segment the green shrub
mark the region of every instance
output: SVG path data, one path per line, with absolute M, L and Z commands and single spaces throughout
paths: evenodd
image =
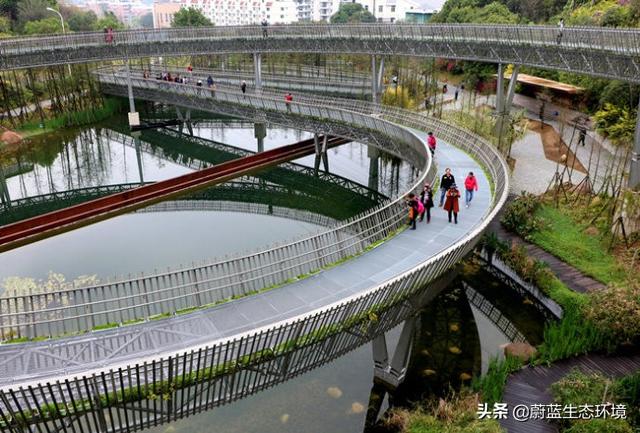
M 605 419 L 593 419 L 585 421 L 578 421 L 571 427 L 564 432 L 566 433 L 634 433 L 634 432 L 630 425 L 625 420 Z
M 583 308 L 583 312 L 586 319 L 590 321 L 604 333 L 612 346 L 618 345 L 623 342 L 636 340 L 640 334 L 640 287 L 635 286 L 623 287 L 612 286 L 602 291 L 591 294 L 589 301 Z
M 532 233 L 540 229 L 541 225 L 541 221 L 535 217 L 535 212 L 540 208 L 540 202 L 538 198 L 532 194 L 523 192 L 522 195 L 508 205 L 501 220 L 501 222 L 507 229 L 516 233 L 525 239 L 528 240 Z
M 480 392 L 483 401 L 491 405 L 496 402 L 501 402 L 502 396 L 507 378 L 512 372 L 516 371 L 522 367 L 523 363 L 519 358 L 507 356 L 502 360 L 493 357 L 490 361 L 487 373 L 478 379 L 476 378 L 472 383 L 472 388 L 476 391 Z
M 612 381 L 600 374 L 587 374 L 577 370 L 572 370 L 569 374 L 559 381 L 551 385 L 551 389 L 555 402 L 564 405 L 572 404 L 575 405 L 585 404 L 596 405 L 601 403 L 611 396 L 611 388 Z M 604 395 L 607 391 L 607 396 Z

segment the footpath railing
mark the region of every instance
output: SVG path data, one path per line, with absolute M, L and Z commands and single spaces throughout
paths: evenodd
M 133 432 L 193 414 L 243 397 L 286 380 L 340 356 L 394 326 L 414 311 L 404 301 L 443 274 L 473 248 L 488 225 L 506 201 L 508 192 L 508 169 L 505 162 L 490 144 L 477 136 L 436 120 L 421 117 L 421 126 L 437 131 L 441 139 L 464 149 L 489 171 L 494 188 L 493 201 L 483 221 L 463 238 L 418 266 L 364 291 L 296 317 L 202 346 L 188 348 L 186 352 L 140 360 L 136 365 L 114 365 L 86 373 L 81 377 L 63 377 L 47 383 L 24 383 L 19 389 L 0 389 L 0 429 L 20 431 L 37 428 L 41 431 L 60 431 Z M 360 230 L 363 238 L 380 232 L 381 227 L 391 227 L 395 209 L 401 210 L 401 198 L 395 198 L 391 203 L 349 223 L 354 232 Z M 411 137 L 418 138 L 406 130 L 370 116 L 370 126 L 386 126 L 387 132 L 396 131 L 400 138 L 415 144 Z M 419 121 L 417 115 L 391 110 L 386 116 L 406 119 L 410 123 Z M 358 126 L 365 115 L 352 112 L 346 115 Z M 333 112 L 343 111 L 333 106 L 319 108 Z M 296 113 L 308 109 L 290 107 Z M 425 174 L 435 172 L 430 166 Z M 294 248 L 290 245 L 279 251 Z
M 112 281 L 89 287 L 80 287 L 52 292 L 0 297 L 0 339 L 35 338 L 90 331 L 95 328 L 148 319 L 189 309 L 215 305 L 220 302 L 244 296 L 307 275 L 324 267 L 364 252 L 369 246 L 390 236 L 404 225 L 406 212 L 401 195 L 322 233 L 251 254 L 213 262 L 208 264 L 135 278 Z M 334 103 L 316 107 L 295 102 L 288 107 L 282 101 L 255 95 L 242 96 L 220 90 L 216 94 L 216 98 L 263 109 L 299 112 L 322 119 L 340 118 L 343 122 L 381 132 L 394 141 L 425 155 L 423 142 L 417 136 L 403 128 L 380 119 L 336 108 Z M 199 97 L 210 98 L 209 92 L 195 86 L 178 87 L 161 81 L 136 79 L 136 83 L 149 85 L 156 89 L 188 89 Z M 425 164 L 422 175 L 412 189 L 422 184 L 425 178 L 434 179 L 436 171 L 427 154 L 418 164 Z M 122 78 L 115 75 L 104 75 L 120 83 Z
M 262 43 L 267 49 L 279 39 L 286 40 L 289 45 L 286 49 L 280 46 L 279 51 L 293 50 L 291 39 L 318 40 L 345 39 L 362 40 L 366 39 L 427 41 L 457 43 L 473 43 L 486 46 L 495 45 L 522 46 L 531 45 L 555 47 L 559 46 L 588 50 L 602 50 L 628 55 L 637 55 L 640 51 L 640 31 L 636 29 L 627 29 L 592 27 L 567 27 L 562 31 L 561 44 L 558 43 L 559 28 L 552 26 L 453 24 L 440 24 L 420 25 L 412 24 L 308 25 L 271 26 L 268 30 L 268 37 L 264 39 L 262 26 L 203 27 L 117 31 L 110 42 L 102 32 L 72 33 L 62 35 L 20 38 L 8 38 L 0 40 L 0 55 L 12 55 L 69 49 L 85 50 L 84 57 L 88 60 L 101 58 L 105 53 L 85 49 L 96 46 L 114 49 L 129 47 L 132 54 L 139 54 L 133 47 L 141 44 L 172 43 L 183 46 L 185 54 L 195 54 L 188 42 L 207 41 L 218 41 L 223 42 L 236 41 L 244 47 L 244 51 L 261 51 L 257 47 Z M 228 46 L 220 47 L 210 44 L 207 53 L 219 50 L 231 50 Z M 152 55 L 152 51 L 162 53 L 162 49 L 149 50 L 148 55 Z M 67 60 L 62 57 L 57 62 L 63 63 Z

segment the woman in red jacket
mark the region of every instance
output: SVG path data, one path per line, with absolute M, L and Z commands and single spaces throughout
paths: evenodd
M 457 224 L 457 217 L 459 210 L 459 200 L 460 194 L 455 183 L 454 182 L 446 192 L 446 198 L 443 209 L 448 212 L 448 220 L 450 224 L 451 218 L 453 213 L 455 224 Z
M 466 208 L 468 208 L 473 198 L 474 192 L 478 190 L 477 180 L 474 175 L 473 172 L 469 172 L 468 176 L 466 177 L 464 185 L 465 185 L 465 202 Z

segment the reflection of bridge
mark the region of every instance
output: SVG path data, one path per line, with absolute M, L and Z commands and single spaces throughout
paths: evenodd
M 10 335 L 32 337 L 61 334 L 147 319 L 143 323 L 49 341 L 0 346 L 0 427 L 6 430 L 43 429 L 50 430 L 133 431 L 189 415 L 246 396 L 326 362 L 383 333 L 414 313 L 422 301 L 439 289 L 434 282 L 471 250 L 488 224 L 505 202 L 508 186 L 506 163 L 490 144 L 472 134 L 418 114 L 374 105 L 328 98 L 297 100 L 289 105 L 267 93 L 242 95 L 227 89 L 217 89 L 214 99 L 205 89 L 134 78 L 130 82 L 137 97 L 285 125 L 345 137 L 376 146 L 408 160 L 421 169 L 416 187 L 436 174 L 421 137 L 412 128 L 433 130 L 441 140 L 437 162 L 452 167 L 459 177 L 469 170 L 477 172 L 481 190 L 472 207 L 462 213 L 460 223 L 454 226 L 438 218 L 415 232 L 405 232 L 388 240 L 406 221 L 402 195 L 322 233 L 246 256 L 220 261 L 209 265 L 53 293 L 0 297 L 0 328 Z M 99 78 L 108 92 L 125 95 L 127 80 L 115 74 L 101 74 Z M 393 361 L 403 359 L 403 355 L 376 359 L 378 369 L 392 376 L 403 377 L 403 366 Z M 26 58 L 15 54 L 26 42 L 1 42 L 3 67 Z M 90 55 L 108 57 L 124 45 L 104 46 L 103 41 Z M 66 51 L 66 61 L 79 61 L 80 51 Z M 47 57 L 35 46 L 31 59 Z M 181 39 L 175 45 L 189 46 L 197 52 L 196 45 Z M 215 46 L 222 51 L 235 38 L 231 38 Z M 367 254 L 337 266 L 332 265 L 363 253 Z M 172 53 L 173 39 L 166 47 L 165 55 Z M 284 27 L 294 36 L 297 29 Z M 266 292 L 264 288 L 286 285 Z M 91 34 L 82 43 L 91 43 Z M 153 321 L 177 313 L 174 317 Z

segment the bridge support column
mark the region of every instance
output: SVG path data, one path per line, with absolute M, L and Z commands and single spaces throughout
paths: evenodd
M 371 87 L 372 95 L 372 102 L 376 103 L 380 103 L 380 97 L 382 90 L 382 78 L 384 74 L 384 57 L 380 58 L 379 69 L 376 64 L 376 56 L 372 54 L 371 59 L 371 69 L 372 89 Z
M 142 160 L 142 155 L 140 141 L 140 135 L 141 135 L 140 131 L 135 131 L 131 133 L 134 139 L 137 163 L 139 176 L 139 180 L 141 184 L 144 183 L 143 167 Z
M 130 108 L 130 111 L 128 115 L 129 126 L 131 127 L 140 125 L 139 114 L 135 108 L 135 103 L 133 95 L 133 90 L 131 78 L 130 64 L 130 60 L 127 58 L 126 67 L 127 83 L 129 104 Z
M 322 140 L 319 139 L 318 133 L 315 133 L 314 136 L 315 153 L 314 170 L 314 174 L 317 175 L 319 170 L 320 162 L 322 161 L 324 169 L 327 173 L 329 171 L 328 156 L 327 150 L 328 144 L 328 137 L 325 133 Z
M 371 146 L 367 146 L 367 155 L 369 159 L 369 169 L 368 186 L 370 190 L 379 191 L 379 157 L 380 153 L 377 147 Z
M 630 171 L 628 185 L 630 189 L 634 189 L 640 187 L 640 100 L 639 102 L 634 137 L 634 148 L 631 155 Z
M 263 152 L 264 150 L 264 139 L 266 136 L 266 126 L 264 123 L 260 123 L 256 122 L 255 124 L 254 122 L 254 135 L 257 140 L 257 144 L 258 152 Z
M 255 89 L 257 90 L 261 90 L 262 88 L 262 70 L 261 53 L 254 53 L 254 77 Z
M 6 179 L 2 168 L 0 165 L 0 201 L 4 206 L 9 207 L 11 206 L 11 201 L 8 189 L 6 182 Z
M 502 151 L 502 137 L 505 124 L 509 118 L 510 111 L 515 91 L 520 65 L 515 65 L 512 72 L 509 82 L 506 95 L 504 93 L 504 80 L 502 68 L 502 64 L 500 64 L 498 74 L 498 83 L 496 95 L 496 119 L 495 132 L 499 140 L 498 148 Z
M 186 124 L 188 130 L 190 135 L 193 136 L 193 130 L 191 120 L 191 110 L 187 108 L 183 117 L 182 113 L 177 105 L 176 108 L 176 117 L 180 122 L 179 127 L 179 131 L 182 135 L 184 126 Z
M 412 316 L 407 319 L 403 326 L 400 337 L 391 360 L 389 358 L 385 335 L 380 335 L 373 340 L 372 344 L 374 363 L 374 379 L 393 389 L 397 388 L 404 380 L 409 362 L 412 344 L 418 322 L 418 316 Z

